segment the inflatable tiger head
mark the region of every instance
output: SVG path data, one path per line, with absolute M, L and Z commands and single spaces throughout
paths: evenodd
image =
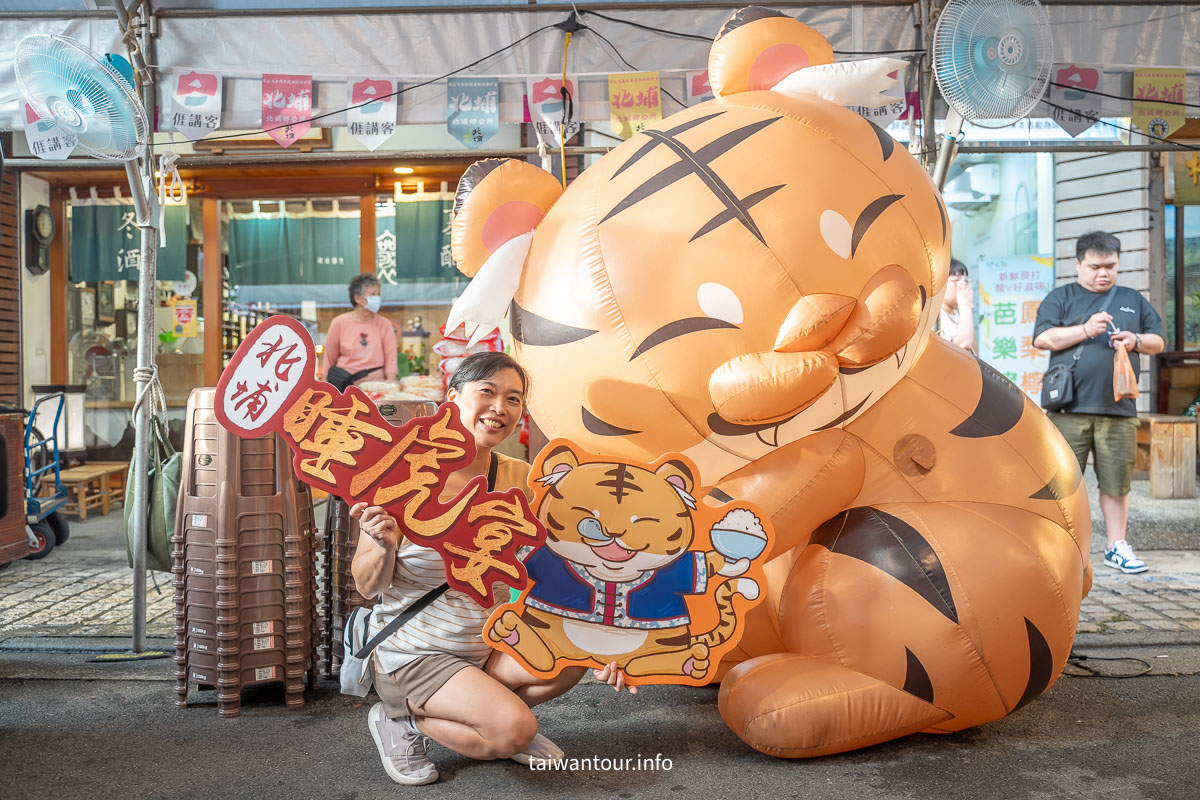
M 589 167 L 564 192 L 554 176 L 525 162 L 491 160 L 472 165 L 460 183 L 451 236 L 456 262 L 467 276 L 485 271 L 471 286 L 507 305 L 518 358 L 533 374 L 530 413 L 547 435 L 567 438 L 595 452 L 647 460 L 669 451 L 685 453 L 699 466 L 703 486 L 793 440 L 852 421 L 893 386 L 909 369 L 929 334 L 946 284 L 950 233 L 945 210 L 930 178 L 907 152 L 868 120 L 841 105 L 874 103 L 899 63 L 888 59 L 835 65 L 829 43 L 806 25 L 773 11 L 750 7 L 734 14 L 722 28 L 710 52 L 709 77 L 716 99 L 686 109 L 635 135 Z

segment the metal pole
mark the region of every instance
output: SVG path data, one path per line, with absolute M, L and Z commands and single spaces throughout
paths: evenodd
M 137 68 L 136 77 L 149 123 L 147 148 L 139 166 L 134 160 L 125 163 L 140 231 L 140 254 L 137 353 L 137 368 L 134 373 L 138 399 L 134 412 L 136 469 L 132 477 L 134 490 L 132 544 L 133 580 L 132 649 L 135 654 L 145 652 L 146 604 L 146 545 L 150 485 L 148 463 L 150 440 L 150 421 L 154 402 L 151 392 L 155 377 L 155 338 L 157 227 L 157 198 L 154 191 L 152 134 L 155 106 L 153 81 L 143 55 L 151 45 L 147 8 L 141 5 L 138 50 L 130 54 Z M 130 19 L 122 0 L 112 0 L 123 34 L 129 30 Z

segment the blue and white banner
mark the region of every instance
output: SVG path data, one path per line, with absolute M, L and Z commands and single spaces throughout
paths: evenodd
M 495 78 L 450 78 L 447 83 L 447 132 L 473 150 L 479 148 L 499 131 L 499 80 Z

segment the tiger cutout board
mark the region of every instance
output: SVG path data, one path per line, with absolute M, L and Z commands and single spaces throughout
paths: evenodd
M 711 682 L 718 662 L 741 638 L 745 613 L 761 600 L 762 568 L 774 540 L 768 517 L 749 502 L 695 501 L 697 468 L 680 454 L 667 454 L 650 463 L 596 455 L 562 439 L 550 442 L 535 460 L 530 478 L 536 512 L 547 533 L 545 544 L 528 552 L 523 560 L 532 582 L 515 601 L 495 609 L 484 628 L 489 645 L 508 654 L 538 676 L 551 677 L 570 665 L 600 667 L 615 661 L 630 685 L 667 683 L 701 685 Z

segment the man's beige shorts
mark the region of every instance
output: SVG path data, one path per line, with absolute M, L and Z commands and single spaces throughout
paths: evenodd
M 420 708 L 454 675 L 462 669 L 474 666 L 471 662 L 450 654 L 438 654 L 421 656 L 390 673 L 382 672 L 378 667 L 378 662 L 372 653 L 372 665 L 375 690 L 383 703 L 388 718 L 395 719 L 410 715 L 409 703 L 414 708 Z
M 1082 471 L 1085 467 L 1089 452 L 1093 453 L 1093 464 L 1100 491 L 1111 496 L 1119 497 L 1128 494 L 1136 457 L 1136 438 L 1139 422 L 1137 418 L 1094 414 L 1051 412 L 1047 416 L 1059 430 L 1074 452 Z

